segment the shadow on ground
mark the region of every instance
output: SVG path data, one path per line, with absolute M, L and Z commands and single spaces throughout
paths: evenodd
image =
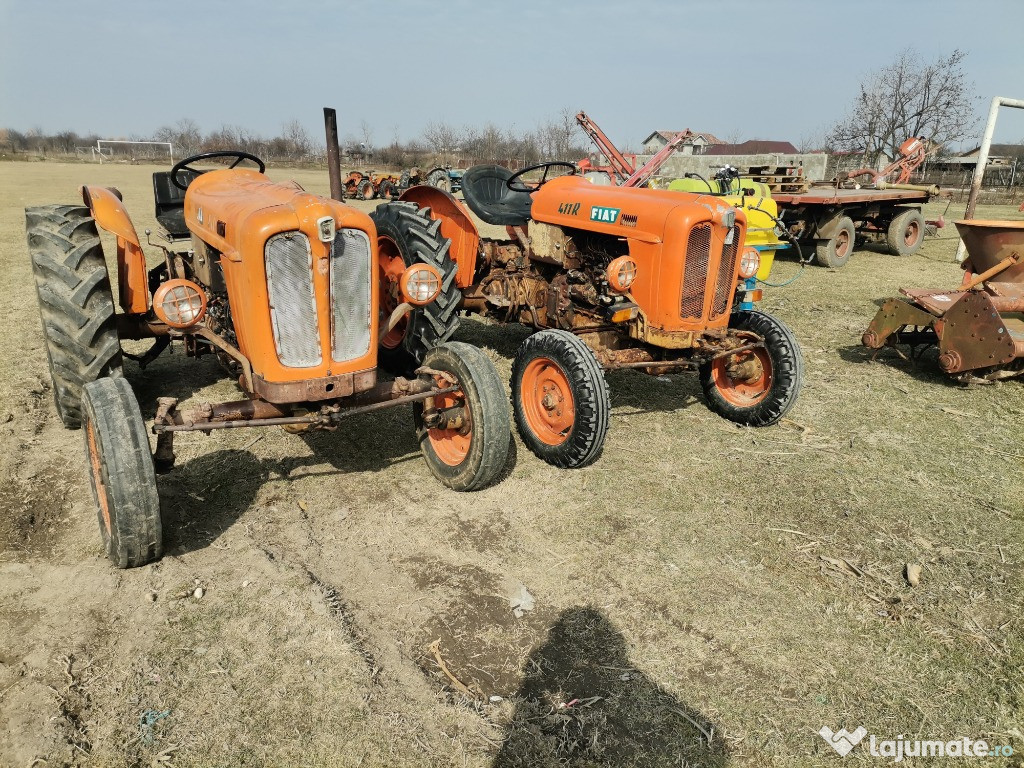
M 576 607 L 563 611 L 549 631 L 546 641 L 531 653 L 523 669 L 523 680 L 515 699 L 517 706 L 492 768 L 532 768 L 562 766 L 605 766 L 611 768 L 694 765 L 712 768 L 724 765 L 728 756 L 719 728 L 634 667 L 629 660 L 625 639 L 603 613 L 591 607 Z

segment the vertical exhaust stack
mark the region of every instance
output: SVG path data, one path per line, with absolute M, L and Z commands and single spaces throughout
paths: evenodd
M 328 171 L 330 183 L 330 197 L 338 201 L 342 201 L 344 196 L 341 175 L 336 109 L 324 107 L 323 111 L 325 123 Z

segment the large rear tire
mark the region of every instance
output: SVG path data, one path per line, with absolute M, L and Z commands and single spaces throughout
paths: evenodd
M 894 255 L 903 256 L 910 256 L 919 250 L 923 242 L 925 230 L 925 222 L 921 210 L 910 208 L 895 216 L 887 228 L 886 241 L 889 252 Z
M 702 388 L 710 408 L 725 418 L 743 425 L 759 427 L 774 424 L 787 414 L 796 402 L 802 383 L 802 355 L 799 345 L 786 325 L 772 316 L 758 311 L 735 311 L 730 319 L 730 328 L 754 333 L 763 340 L 765 347 L 715 360 L 700 367 L 700 377 Z
M 548 329 L 529 336 L 519 348 L 513 362 L 511 382 L 513 408 L 517 428 L 525 444 L 536 456 L 553 465 L 564 468 L 578 468 L 593 463 L 601 454 L 609 425 L 610 413 L 610 394 L 601 367 L 590 348 L 578 337 L 564 330 Z
M 856 231 L 854 223 L 850 217 L 843 216 L 839 222 L 834 236 L 830 239 L 817 241 L 816 248 L 816 259 L 819 265 L 835 269 L 842 267 L 848 262 L 854 250 L 856 238 Z
M 382 321 L 386 321 L 390 314 L 402 301 L 397 281 L 405 268 L 416 263 L 426 263 L 438 268 L 442 279 L 440 294 L 434 301 L 413 311 L 390 333 L 386 335 L 380 346 L 380 362 L 385 369 L 395 374 L 408 375 L 423 362 L 429 350 L 449 340 L 459 325 L 458 309 L 462 294 L 455 281 L 458 266 L 449 256 L 450 241 L 440 234 L 440 221 L 431 219 L 428 211 L 412 203 L 395 202 L 380 204 L 370 215 L 376 225 L 380 265 Z
M 86 454 L 102 539 L 107 556 L 119 568 L 137 567 L 160 558 L 162 554 L 162 523 L 153 462 L 148 436 L 138 403 L 127 380 L 123 378 L 104 378 L 88 384 L 84 389 L 82 404 Z
M 108 273 L 95 223 L 85 206 L 51 205 L 26 209 L 26 230 L 57 413 L 66 428 L 78 429 L 82 422 L 81 403 L 83 388 L 89 383 L 104 377 L 122 376 L 122 357 L 115 322 L 114 306 Z
M 429 172 L 426 178 L 426 184 L 447 192 L 451 192 L 451 181 L 447 170 L 443 168 L 435 168 Z
M 431 471 L 440 482 L 455 491 L 472 491 L 484 488 L 495 482 L 505 469 L 511 437 L 508 400 L 493 363 L 477 348 L 461 342 L 451 342 L 430 350 L 425 357 L 425 367 L 454 374 L 462 391 L 435 398 L 437 407 L 442 410 L 457 407 L 460 402 L 464 403 L 462 428 L 428 429 L 424 422 L 422 403 L 414 403 L 414 419 L 422 453 Z M 435 383 L 445 387 L 447 380 L 435 376 Z

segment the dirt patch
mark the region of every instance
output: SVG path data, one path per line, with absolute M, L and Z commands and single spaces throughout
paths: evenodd
M 51 552 L 64 531 L 62 521 L 66 519 L 68 498 L 72 490 L 72 484 L 52 466 L 25 479 L 8 478 L 0 482 L 0 509 L 4 510 L 0 518 L 0 552 L 7 551 L 33 556 Z

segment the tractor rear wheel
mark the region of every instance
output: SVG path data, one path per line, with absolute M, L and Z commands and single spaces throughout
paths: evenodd
M 398 282 L 403 270 L 416 263 L 427 263 L 437 268 L 442 276 L 441 292 L 433 302 L 417 308 L 384 337 L 380 346 L 380 361 L 385 370 L 406 376 L 422 363 L 428 350 L 449 340 L 460 323 L 457 312 L 461 299 L 461 292 L 455 282 L 457 265 L 449 256 L 450 241 L 440 234 L 440 220 L 431 220 L 427 211 L 412 203 L 394 202 L 380 204 L 370 215 L 377 228 L 381 286 L 381 315 L 384 322 L 402 301 Z
M 394 183 L 390 180 L 385 180 L 381 182 L 378 191 L 378 197 L 384 200 L 390 201 L 394 196 Z
M 887 228 L 886 241 L 890 253 L 899 256 L 908 256 L 917 252 L 923 243 L 925 228 L 924 218 L 920 210 L 911 208 L 903 211 L 892 220 Z
M 364 178 L 357 186 L 357 195 L 359 199 L 366 200 L 368 201 L 373 199 L 375 195 L 373 184 L 371 180 Z
M 451 191 L 451 183 L 449 175 L 446 169 L 440 168 L 436 168 L 428 173 L 426 180 L 426 184 L 447 192 Z
M 730 319 L 730 328 L 750 332 L 760 337 L 764 343 L 764 347 L 716 359 L 700 366 L 700 377 L 702 388 L 710 408 L 725 418 L 743 425 L 760 427 L 777 423 L 795 404 L 802 382 L 802 357 L 799 345 L 786 325 L 770 315 L 757 311 L 735 311 Z
M 122 376 L 122 355 L 116 328 L 113 299 L 107 269 L 95 223 L 86 207 L 68 205 L 51 205 L 26 209 L 26 230 L 57 413 L 66 428 L 78 429 L 82 424 L 81 402 L 84 385 L 104 377 Z
M 85 386 L 82 400 L 86 455 L 89 465 L 92 490 L 97 507 L 100 530 L 107 556 L 119 568 L 137 567 L 160 558 L 162 553 L 162 524 L 153 461 L 146 429 L 137 400 L 125 378 L 103 378 Z
M 422 403 L 414 403 L 414 419 L 421 450 L 430 470 L 441 483 L 456 491 L 471 491 L 485 488 L 497 480 L 504 470 L 511 440 L 509 408 L 502 384 L 493 363 L 476 347 L 460 342 L 450 342 L 428 351 L 424 363 L 428 369 L 455 374 L 461 391 L 436 397 L 435 405 L 438 410 L 450 412 L 461 404 L 461 426 L 449 428 L 428 428 L 424 420 Z M 445 388 L 450 382 L 445 377 L 434 375 L 434 383 Z
M 831 239 L 817 241 L 816 248 L 816 259 L 819 265 L 836 269 L 845 265 L 852 255 L 856 240 L 856 232 L 854 224 L 851 218 L 843 216 L 839 221 L 835 234 Z
M 520 347 L 513 362 L 511 382 L 513 408 L 518 431 L 527 447 L 542 460 L 561 468 L 577 468 L 593 463 L 601 454 L 609 425 L 610 411 L 609 390 L 600 365 L 590 348 L 578 337 L 564 330 L 548 329 L 529 336 Z

